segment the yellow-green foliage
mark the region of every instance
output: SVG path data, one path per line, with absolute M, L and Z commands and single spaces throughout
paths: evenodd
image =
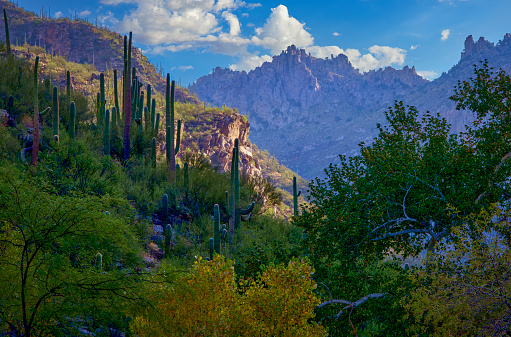
M 132 326 L 133 332 L 141 337 L 146 336 L 287 336 L 291 337 L 312 336 L 326 336 L 326 331 L 319 325 L 308 321 L 314 317 L 314 307 L 320 303 L 313 291 L 316 287 L 315 283 L 310 279 L 313 269 L 306 261 L 294 260 L 287 265 L 270 266 L 263 271 L 258 281 L 240 279 L 237 283 L 234 272 L 234 262 L 217 255 L 212 261 L 197 261 L 189 273 L 182 274 L 169 283 L 157 278 L 161 283 L 151 284 L 148 290 L 148 298 L 152 305 L 137 310 Z M 161 273 L 165 279 L 167 275 L 164 269 Z
M 409 311 L 409 315 L 416 317 L 417 323 L 412 328 L 415 333 L 424 333 L 433 328 L 432 336 L 506 336 L 510 326 L 509 317 L 511 310 L 509 304 L 511 293 L 511 281 L 509 275 L 511 268 L 511 253 L 509 246 L 510 210 L 504 211 L 494 205 L 492 212 L 482 211 L 477 217 L 471 216 L 466 219 L 466 226 L 470 226 L 475 231 L 476 237 L 469 237 L 467 229 L 459 226 L 453 229 L 453 234 L 459 238 L 455 243 L 449 244 L 442 243 L 438 248 L 442 255 L 435 255 L 429 263 L 428 269 L 418 269 L 410 276 L 417 288 L 403 304 Z M 486 238 L 483 234 L 487 230 Z

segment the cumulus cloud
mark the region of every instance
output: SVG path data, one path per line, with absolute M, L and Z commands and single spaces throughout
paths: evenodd
M 418 48 L 419 45 L 412 45 L 410 48 L 410 50 L 414 50 Z
M 255 32 L 257 36 L 252 37 L 252 43 L 270 50 L 273 54 L 277 54 L 292 44 L 296 45 L 296 47 L 301 48 L 313 45 L 314 40 L 310 33 L 307 32 L 304 27 L 305 23 L 301 23 L 296 19 L 289 16 L 287 7 L 283 5 L 280 5 L 272 9 L 272 12 L 263 27 L 256 28 Z
M 87 10 L 86 10 L 79 12 L 78 15 L 81 16 L 87 16 L 91 14 L 91 11 Z
M 437 73 L 433 71 L 417 71 L 417 74 L 422 77 L 429 80 L 432 80 L 438 77 L 438 73 Z
M 253 54 L 246 53 L 248 54 L 241 56 L 238 62 L 229 66 L 230 69 L 238 71 L 249 71 L 254 69 L 260 66 L 265 62 L 271 62 L 273 58 L 269 55 L 264 55 L 260 56 Z
M 63 16 L 63 13 L 61 11 L 57 11 L 59 12 L 54 13 L 54 18 L 57 19 Z
M 184 66 L 172 67 L 171 70 L 179 70 L 183 71 L 195 69 L 194 68 L 192 65 L 186 65 L 188 66 Z
M 228 23 L 230 27 L 230 32 L 228 33 L 232 36 L 236 36 L 240 34 L 241 32 L 241 27 L 238 18 L 233 14 L 227 11 L 222 12 L 222 18 L 224 18 Z
M 358 49 L 348 49 L 344 50 L 336 46 L 327 46 L 325 47 L 313 46 L 306 48 L 312 53 L 310 54 L 318 58 L 325 58 L 333 55 L 334 57 L 340 54 L 346 55 L 353 66 L 363 72 L 366 72 L 373 69 L 383 68 L 389 66 L 402 66 L 406 56 L 406 51 L 402 49 L 393 47 L 375 45 L 369 48 L 369 53 L 363 55 Z
M 260 6 L 260 3 L 248 3 L 238 0 L 101 0 L 102 4 L 113 5 L 130 2 L 136 6 L 120 20 L 116 20 L 110 11 L 101 18 L 103 24 L 112 24 L 117 31 L 125 32 L 132 31 L 136 41 L 140 41 L 149 46 L 145 52 L 149 54 L 159 54 L 170 51 L 175 52 L 185 50 L 202 50 L 237 57 L 237 61 L 229 67 L 232 69 L 248 71 L 273 59 L 264 53 L 278 54 L 292 44 L 299 48 L 304 48 L 315 56 L 323 58 L 341 54 L 347 55 L 353 66 L 363 72 L 392 65 L 402 65 L 407 52 L 399 48 L 375 45 L 369 48 L 369 52 L 364 54 L 355 49 L 343 49 L 337 46 L 315 46 L 313 37 L 304 24 L 291 16 L 286 6 L 280 5 L 272 9 L 266 21 L 262 26 L 255 28 L 252 35 L 243 34 L 242 27 L 238 18 L 248 13 L 233 14 L 235 10 Z M 258 47 L 258 51 L 251 53 L 247 52 L 249 47 Z M 334 32 L 333 36 L 340 36 L 340 33 Z M 246 27 L 253 27 L 249 22 Z M 262 49 L 267 50 L 262 54 Z
M 448 39 L 450 32 L 450 30 L 448 29 L 444 29 L 441 33 L 441 40 L 444 41 Z

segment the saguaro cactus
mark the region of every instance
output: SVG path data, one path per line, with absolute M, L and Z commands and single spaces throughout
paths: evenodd
M 36 56 L 34 68 L 34 114 L 33 129 L 34 127 L 33 136 L 33 142 L 31 158 L 31 166 L 36 166 L 38 160 L 39 144 L 39 118 L 38 95 L 38 70 L 39 56 Z
M 164 251 L 165 257 L 169 257 L 170 255 L 170 250 L 172 234 L 172 229 L 170 224 L 168 224 L 165 226 L 164 235 L 164 241 L 165 239 L 164 246 Z
M 71 86 L 70 71 L 67 71 L 66 76 L 67 93 L 68 98 L 70 98 L 71 94 Z
M 151 165 L 154 169 L 156 166 L 156 138 L 154 137 L 152 138 L 151 155 Z
M 293 198 L 294 212 L 294 216 L 298 216 L 298 198 L 301 194 L 301 190 L 297 192 L 297 179 L 295 175 L 293 178 Z
M 131 65 L 131 50 L 132 38 L 132 34 L 130 31 L 129 35 L 128 52 L 125 51 L 125 56 L 127 53 L 127 58 L 125 58 L 124 63 L 124 82 L 125 86 L 124 91 L 124 117 L 125 121 L 124 130 L 124 160 L 127 161 L 130 156 L 130 141 L 131 119 L 131 91 L 129 87 L 131 83 L 130 73 Z
M 100 73 L 100 90 L 99 111 L 99 118 L 98 123 L 99 125 L 103 125 L 105 117 L 106 100 L 105 99 L 105 84 L 104 73 Z
M 162 201 L 162 215 L 163 219 L 162 220 L 165 225 L 168 220 L 168 196 L 167 194 L 163 194 Z
M 76 116 L 75 103 L 73 100 L 70 104 L 70 112 L 69 131 L 69 136 L 71 141 L 74 141 L 75 139 L 75 122 Z
M 231 167 L 231 187 L 230 204 L 229 208 L 230 212 L 230 218 L 229 227 L 230 241 L 232 242 L 234 235 L 235 228 L 239 228 L 241 224 L 241 220 L 247 221 L 249 218 L 251 213 L 256 203 L 252 202 L 247 209 L 241 209 L 240 206 L 239 179 L 239 141 L 236 137 L 233 152 Z
M 6 41 L 7 55 L 10 56 L 12 55 L 10 40 L 10 36 L 9 32 L 7 14 L 6 15 L 6 10 L 4 7 L 3 11 L 4 15 L 5 31 L 6 37 Z
M 220 234 L 220 222 L 219 205 L 215 203 L 214 208 L 214 251 L 218 254 L 220 254 L 220 239 L 221 241 Z
M 58 94 L 58 90 L 57 86 L 53 86 L 53 101 L 52 99 L 53 106 L 53 135 L 56 141 L 60 140 L 59 139 L 59 113 Z
M 110 113 L 108 109 L 106 109 L 105 113 L 104 132 L 104 151 L 105 155 L 110 155 Z
M 174 182 L 175 176 L 175 161 L 174 138 L 174 131 L 175 127 L 174 122 L 174 97 L 175 83 L 173 80 L 170 84 L 170 75 L 171 74 L 167 73 L 166 92 L 166 129 L 167 133 L 166 138 L 166 149 L 167 159 L 169 167 L 169 172 L 170 180 Z

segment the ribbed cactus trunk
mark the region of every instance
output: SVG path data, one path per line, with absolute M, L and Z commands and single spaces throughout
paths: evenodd
M 70 104 L 70 111 L 69 130 L 69 135 L 71 142 L 75 140 L 75 122 L 76 116 L 75 103 L 73 100 Z
M 214 208 L 214 251 L 218 254 L 220 254 L 220 220 L 219 205 L 215 203 Z
M 298 197 L 300 196 L 301 192 L 302 191 L 298 191 L 297 193 L 297 179 L 295 175 L 293 178 L 293 198 L 294 212 L 294 216 L 298 216 L 299 211 L 298 210 Z
M 105 84 L 104 73 L 100 73 L 100 90 L 99 111 L 99 117 L 98 124 L 99 126 L 103 126 L 105 122 L 106 103 L 105 94 Z
M 156 138 L 154 137 L 152 138 L 151 155 L 151 165 L 154 169 L 156 166 Z
M 175 182 L 175 152 L 174 143 L 175 139 L 174 134 L 175 127 L 174 118 L 174 99 L 175 83 L 173 80 L 170 84 L 170 74 L 167 74 L 166 101 L 166 113 L 167 147 L 166 151 L 169 168 L 169 178 L 171 182 Z
M 229 240 L 232 244 L 234 237 L 235 226 L 236 208 L 237 207 L 236 202 L 235 194 L 236 186 L 235 187 L 236 180 L 235 176 L 239 173 L 236 170 L 236 166 L 235 162 L 237 158 L 237 151 L 238 139 L 236 139 L 235 144 L 233 150 L 231 165 L 230 193 L 229 209 L 230 213 L 229 228 Z
M 53 135 L 55 140 L 59 142 L 59 113 L 58 94 L 58 90 L 57 86 L 53 86 L 53 98 L 52 102 L 53 104 Z
M 151 135 L 156 136 L 157 129 L 156 131 L 155 126 L 155 121 L 156 117 L 155 106 L 155 100 L 153 97 L 151 107 L 151 113 L 150 126 L 149 128 Z
M 10 56 L 12 55 L 10 40 L 10 36 L 9 32 L 8 21 L 5 7 L 3 10 L 4 16 L 5 31 L 6 37 L 6 43 L 7 55 Z
M 114 69 L 114 105 L 116 109 L 117 114 L 118 113 L 120 112 L 119 107 L 118 91 L 117 84 L 118 80 L 117 79 L 117 69 Z M 114 118 L 114 114 L 112 112 L 112 119 Z M 116 121 L 118 118 L 117 117 L 116 115 Z M 115 125 L 114 126 L 115 128 Z
M 130 73 L 131 65 L 131 46 L 132 34 L 130 31 L 129 35 L 129 39 L 127 55 L 129 56 L 125 59 L 124 82 L 125 86 L 124 91 L 124 118 L 125 122 L 124 129 L 124 161 L 126 162 L 130 157 L 130 140 L 131 118 L 131 91 L 129 87 L 131 83 Z
M 70 71 L 67 71 L 66 76 L 67 95 L 70 100 L 71 92 L 71 86 Z
M 34 127 L 33 134 L 33 143 L 31 157 L 31 166 L 35 166 L 37 165 L 39 149 L 39 137 L 40 139 L 39 130 L 39 119 L 38 96 L 38 70 L 39 56 L 36 57 L 34 68 L 34 112 L 33 129 Z
M 145 113 L 144 118 L 145 125 L 144 130 L 147 132 L 152 133 L 152 129 L 154 126 L 154 118 L 151 125 L 151 121 L 151 115 L 150 115 L 152 111 L 151 108 L 151 102 L 152 104 L 151 97 L 152 93 L 151 86 L 149 83 L 147 86 L 147 103 L 146 105 L 147 109 L 147 113 Z
M 110 113 L 108 109 L 106 109 L 105 113 L 104 132 L 104 154 L 106 155 L 110 155 Z

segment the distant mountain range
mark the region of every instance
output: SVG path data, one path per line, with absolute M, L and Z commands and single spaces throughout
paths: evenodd
M 474 75 L 474 65 L 485 59 L 496 69 L 502 68 L 509 73 L 511 69 L 511 34 L 506 34 L 503 40 L 496 45 L 487 41 L 482 37 L 475 43 L 472 36 L 467 37 L 460 61 L 447 72 L 431 82 L 418 75 L 414 69 L 407 66 L 399 70 L 390 67 L 362 74 L 353 67 L 345 55 L 332 56 L 325 59 L 314 58 L 304 50 L 291 46 L 268 62 L 248 73 L 219 68 L 214 69 L 212 74 L 199 78 L 190 88 L 200 99 L 217 106 L 225 105 L 237 108 L 241 113 L 247 115 L 252 126 L 250 138 L 259 148 L 266 149 L 281 162 L 307 179 L 323 176 L 323 170 L 331 163 L 338 163 L 338 154 L 351 155 L 359 153 L 359 142 L 370 143 L 377 134 L 376 124 L 384 122 L 384 111 L 397 100 L 418 107 L 421 112 L 441 113 L 451 123 L 453 132 L 464 131 L 464 125 L 472 122 L 472 112 L 456 111 L 454 102 L 448 100 L 459 80 L 467 80 Z

